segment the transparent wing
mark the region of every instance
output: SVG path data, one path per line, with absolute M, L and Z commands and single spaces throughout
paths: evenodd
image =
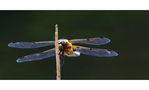
M 84 47 L 80 46 L 80 47 L 76 49 L 78 51 L 82 54 L 94 56 L 101 57 L 107 57 L 118 56 L 118 53 L 114 51 L 112 51 L 105 49 L 100 49 L 92 48 Z
M 25 56 L 21 58 L 19 58 L 15 61 L 19 63 L 24 62 L 35 61 L 43 59 L 50 57 L 55 56 L 55 49 L 51 49 L 40 53 L 37 53 Z
M 38 42 L 18 42 L 12 43 L 14 42 L 9 43 L 8 46 L 14 48 L 38 48 L 47 46 L 54 45 L 54 41 L 40 41 Z
M 103 37 L 95 37 L 95 38 L 81 39 L 76 39 L 68 40 L 73 44 L 79 44 L 77 43 L 83 44 L 96 45 L 102 45 L 106 44 L 110 42 L 110 39 Z

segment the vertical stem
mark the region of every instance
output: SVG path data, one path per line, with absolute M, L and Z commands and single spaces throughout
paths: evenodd
M 59 25 L 55 24 L 55 46 L 56 60 L 56 79 L 59 80 L 61 79 L 61 71 L 60 60 L 59 51 L 58 38 L 58 26 Z

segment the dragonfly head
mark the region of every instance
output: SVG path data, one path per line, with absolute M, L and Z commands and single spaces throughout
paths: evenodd
M 67 45 L 67 42 L 61 41 L 63 42 L 59 42 L 59 44 L 61 44 L 63 46 Z
M 60 39 L 59 42 L 60 45 L 65 46 L 67 45 L 68 40 L 66 39 Z

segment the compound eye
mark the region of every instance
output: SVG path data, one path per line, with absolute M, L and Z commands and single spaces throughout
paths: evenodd
M 60 44 L 64 45 L 68 44 L 64 41 L 60 42 Z

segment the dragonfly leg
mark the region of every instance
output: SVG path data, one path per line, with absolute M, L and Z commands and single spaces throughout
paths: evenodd
M 60 56 L 61 62 L 60 60 L 61 68 L 62 68 L 64 64 L 64 59 L 63 55 Z

